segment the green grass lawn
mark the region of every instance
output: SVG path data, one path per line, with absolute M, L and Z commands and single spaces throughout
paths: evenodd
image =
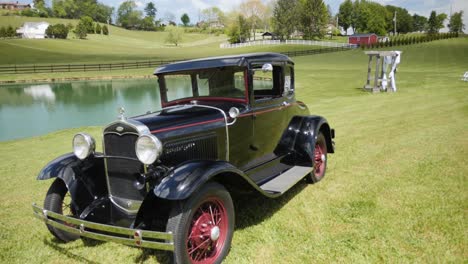
M 300 183 L 283 197 L 271 200 L 254 195 L 237 199 L 237 224 L 231 251 L 225 263 L 430 263 L 436 262 L 465 263 L 468 258 L 468 180 L 468 83 L 460 81 L 460 77 L 468 68 L 468 38 L 438 41 L 400 48 L 404 51 L 397 76 L 398 93 L 369 94 L 359 89 L 364 85 L 367 68 L 367 57 L 359 50 L 294 58 L 296 65 L 297 97 L 307 103 L 312 113 L 325 116 L 336 130 L 336 154 L 330 155 L 326 179 L 315 185 Z M 165 254 L 155 251 L 138 249 L 112 243 L 77 242 L 62 244 L 51 237 L 43 223 L 33 218 L 30 203 L 37 202 L 42 203 L 51 181 L 35 181 L 36 174 L 49 160 L 70 150 L 71 139 L 74 133 L 85 130 L 100 139 L 100 128 L 94 127 L 61 131 L 42 136 L 0 143 L 0 209 L 0 263 L 105 263 L 166 262 Z

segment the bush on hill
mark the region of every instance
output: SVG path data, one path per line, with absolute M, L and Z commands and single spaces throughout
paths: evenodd
M 46 34 L 48 38 L 53 38 L 66 39 L 68 35 L 69 29 L 63 24 L 58 24 L 54 25 L 50 25 L 46 30 Z
M 9 38 L 16 37 L 16 30 L 10 25 L 7 27 L 2 26 L 0 29 L 0 38 Z
M 88 33 L 86 26 L 80 21 L 76 27 L 75 28 L 74 32 L 76 37 L 80 39 L 85 39 L 87 35 L 87 31 Z
M 95 29 L 95 33 L 97 34 L 101 34 L 102 32 L 102 31 L 101 27 L 99 23 L 96 23 Z
M 6 37 L 6 29 L 3 25 L 1 28 L 0 26 L 0 38 L 2 38 Z
M 92 18 L 88 16 L 82 16 L 79 23 L 81 23 L 84 28 L 85 28 L 87 33 L 92 34 L 94 34 L 95 30 L 94 26 L 94 22 Z
M 109 31 L 107 25 L 104 25 L 102 28 L 102 34 L 107 35 L 109 35 Z

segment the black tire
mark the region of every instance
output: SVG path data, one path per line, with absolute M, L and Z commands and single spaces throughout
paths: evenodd
M 235 218 L 233 202 L 229 193 L 223 186 L 217 183 L 212 182 L 206 184 L 194 194 L 186 200 L 175 202 L 169 216 L 166 231 L 174 233 L 174 262 L 179 264 L 186 263 L 195 263 L 201 260 L 205 263 L 221 263 L 229 252 L 233 235 Z M 217 223 L 212 225 L 211 219 Z
M 67 187 L 61 179 L 56 179 L 51 186 L 48 191 L 44 203 L 44 209 L 60 214 L 66 213 L 68 215 L 74 215 L 73 211 L 71 207 L 71 199 L 66 198 L 68 191 Z M 58 239 L 64 242 L 67 242 L 75 240 L 79 238 L 79 235 L 74 234 L 57 229 L 49 225 L 47 225 L 48 230 Z
M 319 131 L 316 141 L 314 149 L 314 160 L 312 160 L 313 167 L 313 171 L 306 176 L 305 178 L 308 183 L 316 183 L 323 179 L 325 176 L 327 165 L 327 148 L 326 139 L 323 133 Z

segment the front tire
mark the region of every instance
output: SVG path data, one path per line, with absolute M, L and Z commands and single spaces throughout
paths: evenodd
M 315 183 L 323 179 L 325 175 L 327 166 L 327 148 L 326 139 L 323 133 L 319 132 L 315 143 L 314 154 L 314 160 L 312 161 L 313 165 L 313 171 L 306 176 L 306 181 L 309 183 Z
M 230 194 L 222 185 L 213 182 L 207 184 L 186 200 L 176 202 L 170 213 L 166 229 L 167 232 L 172 232 L 174 236 L 174 257 L 175 263 L 221 263 L 230 250 L 234 227 L 234 206 Z
M 64 182 L 60 179 L 56 179 L 51 186 L 48 191 L 44 203 L 44 209 L 60 214 L 73 216 L 74 214 L 71 205 L 71 198 L 68 194 L 68 190 Z M 64 242 L 69 242 L 78 239 L 79 237 L 78 235 L 66 232 L 55 228 L 49 225 L 47 225 L 48 230 L 58 239 Z

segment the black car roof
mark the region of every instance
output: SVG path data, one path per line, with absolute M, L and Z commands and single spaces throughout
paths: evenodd
M 287 56 L 282 54 L 276 53 L 252 53 L 248 54 L 232 55 L 228 56 L 212 57 L 207 58 L 183 61 L 169 64 L 161 66 L 156 69 L 154 73 L 155 75 L 164 73 L 186 71 L 200 69 L 215 68 L 219 67 L 232 66 L 237 66 L 241 67 L 246 66 L 251 62 L 255 61 L 264 62 L 287 62 L 291 64 L 294 64 L 292 60 Z

